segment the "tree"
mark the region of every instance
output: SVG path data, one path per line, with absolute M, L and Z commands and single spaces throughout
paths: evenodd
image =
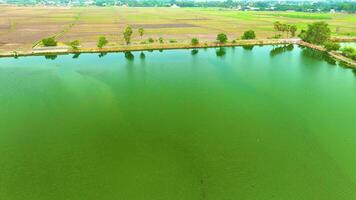
M 106 37 L 103 36 L 99 37 L 99 39 L 97 45 L 98 48 L 102 48 L 104 46 L 108 43 L 108 39 L 107 41 Z
M 280 30 L 284 35 L 284 32 L 287 32 L 287 38 L 288 36 L 289 30 L 289 26 L 286 24 L 281 24 Z
M 131 40 L 131 37 L 133 33 L 132 27 L 131 26 L 127 26 L 124 31 L 123 36 L 124 34 L 124 39 L 127 45 L 130 44 Z
M 222 33 L 221 33 L 217 35 L 217 41 L 218 41 L 223 44 L 224 43 L 226 43 L 228 39 L 226 34 Z
M 164 43 L 164 39 L 161 37 L 158 39 L 161 44 Z
M 75 40 L 71 42 L 70 43 L 69 45 L 73 48 L 71 49 L 77 50 L 80 45 L 80 44 L 79 40 Z
M 323 22 L 314 22 L 316 23 L 310 24 L 308 26 L 308 30 L 301 34 L 301 39 L 307 42 L 314 44 L 321 45 L 323 44 L 330 39 L 330 36 L 331 32 L 329 28 L 327 23 Z
M 191 40 L 191 44 L 194 45 L 198 45 L 199 43 L 199 39 L 197 38 L 192 38 Z
M 139 34 L 142 40 L 142 36 L 144 35 L 144 29 L 142 27 L 138 29 Z
M 149 38 L 148 41 L 149 43 L 153 43 L 154 41 L 154 39 L 153 38 Z
M 289 35 L 291 26 L 286 24 L 285 26 L 285 30 L 287 34 L 287 38 L 289 38 Z
M 281 31 L 281 25 L 282 25 L 279 21 L 275 21 L 277 22 L 274 22 L 274 28 L 277 32 Z
M 336 42 L 327 41 L 329 42 L 325 42 L 324 46 L 327 51 L 335 51 L 339 50 L 341 46 L 340 45 L 339 43 L 334 43 Z
M 42 39 L 42 44 L 47 47 L 56 46 L 57 46 L 57 42 L 54 37 L 52 37 L 48 38 Z
M 291 25 L 290 28 L 290 32 L 292 37 L 295 37 L 295 34 L 297 30 L 297 26 L 295 25 Z
M 255 32 L 252 30 L 247 30 L 249 31 L 245 31 L 242 37 L 240 38 L 244 40 L 255 39 L 256 37 Z

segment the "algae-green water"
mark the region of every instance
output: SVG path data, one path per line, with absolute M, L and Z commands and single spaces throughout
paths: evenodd
M 0 200 L 7 200 L 233 200 L 237 199 L 256 200 L 356 200 L 356 73 L 318 52 L 291 46 L 256 46 L 228 48 L 99 54 L 86 54 L 8 58 L 0 58 Z

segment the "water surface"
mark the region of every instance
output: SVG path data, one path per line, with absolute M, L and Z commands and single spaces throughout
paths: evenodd
M 261 46 L 214 49 L 182 50 L 103 54 L 90 54 L 0 59 L 0 200 L 104 200 L 121 199 L 132 200 L 271 199 L 307 200 L 312 199 L 356 200 L 356 72 L 339 66 L 331 59 L 317 52 L 292 46 L 281 47 Z

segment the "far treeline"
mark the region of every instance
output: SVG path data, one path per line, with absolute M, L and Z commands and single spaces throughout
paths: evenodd
M 356 61 L 356 50 L 351 47 L 347 47 L 341 48 L 340 44 L 331 41 L 331 31 L 328 24 L 325 22 L 315 22 L 308 25 L 308 29 L 299 31 L 298 37 L 302 39 L 302 40 L 311 44 L 322 46 L 328 51 L 340 51 L 343 55 L 352 59 Z M 298 30 L 296 25 L 285 24 L 277 21 L 273 25 L 276 32 L 276 35 L 269 39 L 291 38 L 295 38 Z M 135 30 L 130 26 L 127 26 L 124 31 L 122 36 L 124 40 L 126 45 L 130 45 L 133 33 L 136 31 L 141 38 L 140 44 L 145 44 L 157 42 L 163 45 L 166 41 L 161 37 L 156 40 L 152 38 L 148 38 L 148 40 L 142 40 L 142 36 L 146 33 L 145 32 L 144 28 L 139 28 Z M 238 39 L 245 40 L 249 40 L 256 39 L 256 35 L 254 30 L 248 30 Z M 215 41 L 219 44 L 223 44 L 228 42 L 229 40 L 227 33 L 218 33 Z M 49 38 L 42 39 L 42 45 L 49 47 L 53 46 L 57 46 L 57 42 L 58 43 L 54 37 Z M 100 49 L 109 44 L 109 42 L 104 35 L 98 38 L 97 47 Z M 73 50 L 78 50 L 80 46 L 80 41 L 76 40 L 66 44 L 71 46 Z M 191 39 L 190 45 L 194 46 L 200 44 L 199 38 L 195 37 Z M 169 39 L 168 42 L 171 43 L 176 43 L 177 41 L 173 39 Z M 230 41 L 232 43 L 236 43 L 236 39 Z M 206 41 L 204 44 L 207 45 Z
M 40 5 L 63 6 L 112 6 L 117 6 L 124 5 L 134 7 L 169 7 L 173 5 L 181 7 L 210 7 L 233 8 L 237 8 L 243 10 L 257 10 L 266 11 L 270 10 L 281 11 L 285 11 L 292 10 L 306 12 L 328 12 L 332 10 L 339 12 L 356 12 L 356 2 L 352 0 L 345 0 L 339 1 L 335 0 L 315 1 L 295 1 L 291 0 L 283 1 L 275 1 L 271 0 L 259 1 L 239 1 L 235 0 L 217 1 L 219 0 L 211 1 L 176 0 L 95 0 L 91 1 L 85 0 L 78 0 L 76 1 L 70 0 L 4 0 L 2 1 L 8 4 L 27 5 Z

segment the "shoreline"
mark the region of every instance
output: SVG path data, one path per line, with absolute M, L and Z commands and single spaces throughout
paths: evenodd
M 206 43 L 202 43 L 195 45 L 180 43 L 151 44 L 147 45 L 125 45 L 114 47 L 105 47 L 100 49 L 98 48 L 81 48 L 77 50 L 70 49 L 69 46 L 67 51 L 62 51 L 60 52 L 53 50 L 49 46 L 47 51 L 35 52 L 35 48 L 31 51 L 18 52 L 14 51 L 10 52 L 0 53 L 0 57 L 14 57 L 33 56 L 50 55 L 54 54 L 59 55 L 67 54 L 86 53 L 110 53 L 115 52 L 138 51 L 160 50 L 171 49 L 186 49 L 205 48 L 228 47 L 238 46 L 253 45 L 262 45 L 285 44 L 297 44 L 301 39 L 258 39 L 256 40 L 237 40 L 235 43 L 229 42 L 222 44 L 215 42 Z M 59 47 L 55 47 L 56 49 Z
M 15 52 L 17 51 L 10 52 L 0 53 L 0 58 L 7 57 L 19 57 L 36 56 L 55 55 L 59 55 L 87 53 L 113 53 L 117 52 L 138 51 L 163 50 L 186 49 L 216 48 L 221 47 L 248 46 L 253 45 L 257 45 L 261 46 L 266 45 L 277 45 L 294 44 L 310 48 L 327 53 L 328 55 L 337 60 L 342 62 L 351 68 L 356 69 L 356 62 L 351 59 L 346 57 L 339 53 L 334 51 L 328 52 L 321 46 L 315 45 L 305 42 L 298 38 L 292 38 L 290 39 L 267 39 L 245 40 L 238 40 L 234 43 L 230 42 L 222 44 L 215 42 L 203 43 L 196 45 L 177 43 L 156 44 L 144 45 L 134 45 L 111 47 L 101 48 L 103 49 L 95 48 L 83 48 L 76 50 L 69 49 L 69 47 L 65 51 L 61 51 L 51 50 L 51 46 L 46 50 L 39 52 L 35 52 L 35 50 L 26 52 Z M 340 42 L 356 42 L 356 38 L 333 38 L 333 41 Z

